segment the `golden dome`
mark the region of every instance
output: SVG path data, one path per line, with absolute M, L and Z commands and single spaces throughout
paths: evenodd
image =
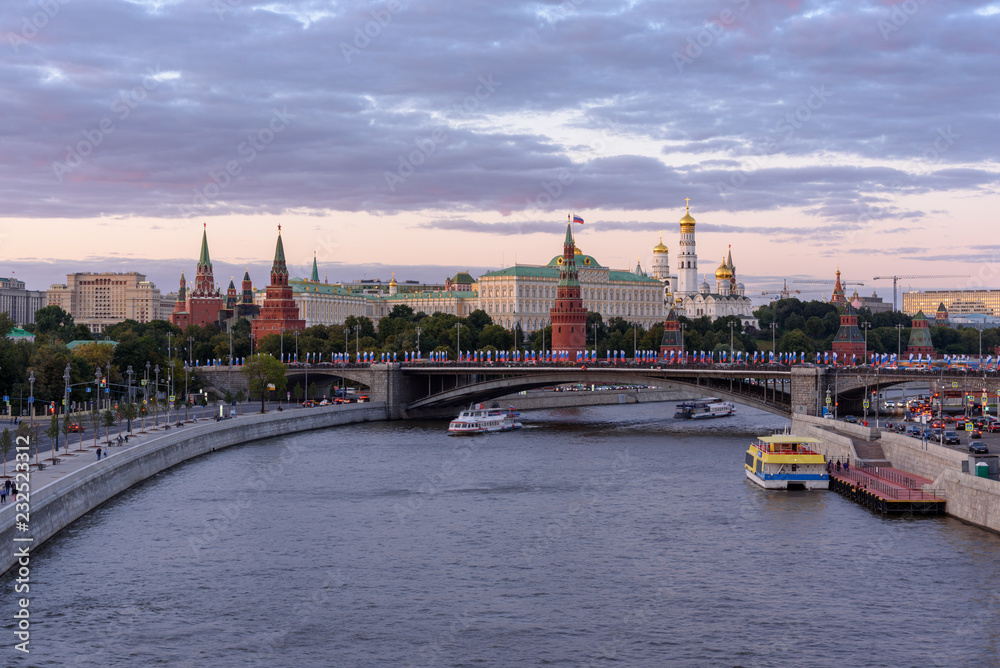
M 667 246 L 662 243 L 662 233 L 661 233 L 659 242 L 653 249 L 653 254 L 660 254 L 669 252 Z
M 388 286 L 397 286 L 397 282 L 395 278 L 395 274 L 393 271 L 391 280 Z
M 686 213 L 680 221 L 680 223 L 683 232 L 685 228 L 689 228 L 685 231 L 689 231 L 695 226 L 696 222 L 694 218 L 690 216 L 689 202 L 689 198 L 686 199 L 687 204 Z
M 719 267 L 715 273 L 716 280 L 731 279 L 733 276 L 732 272 L 729 268 L 726 263 L 725 258 L 723 260 Z
M 577 255 L 581 255 L 583 254 L 581 249 L 578 247 L 574 245 L 574 254 Z

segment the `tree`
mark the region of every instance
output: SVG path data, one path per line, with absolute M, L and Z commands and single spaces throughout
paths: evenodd
M 301 402 L 303 397 L 303 389 L 300 384 L 296 384 L 293 389 L 292 392 L 295 397 L 297 403 Z
M 50 423 L 45 433 L 53 442 L 52 453 L 53 461 L 55 456 L 58 445 L 58 438 L 60 431 L 60 426 L 58 420 L 58 415 L 54 412 L 53 412 L 50 419 Z
M 0 434 L 0 453 L 3 457 L 3 477 L 6 478 L 6 465 L 7 457 L 14 443 L 14 434 L 8 429 L 4 427 L 2 434 Z
M 64 452 L 68 453 L 68 449 L 69 443 L 68 444 L 70 429 L 72 423 L 68 410 L 64 415 L 60 430 L 65 437 L 64 448 Z
M 113 412 L 109 409 L 104 412 L 103 417 L 103 424 L 106 429 L 106 440 L 108 445 L 110 445 L 110 429 L 115 423 L 115 416 Z
M 247 378 L 251 395 L 259 394 L 261 402 L 261 413 L 266 412 L 265 401 L 269 387 L 268 386 L 273 384 L 275 390 L 280 393 L 286 391 L 287 379 L 285 375 L 285 366 L 271 355 L 264 355 L 258 354 L 247 360 L 243 367 L 242 371 Z
M 318 389 L 315 382 L 309 383 L 308 391 L 308 395 L 314 399 L 317 397 Z
M 801 352 L 812 353 L 816 351 L 816 346 L 812 339 L 807 336 L 800 330 L 796 329 L 785 334 L 778 340 L 778 352 Z
M 90 411 L 90 416 L 91 422 L 94 434 L 94 447 L 97 447 L 97 441 L 99 429 L 101 425 L 101 414 L 96 407 Z
M 75 333 L 75 326 L 72 316 L 60 307 L 55 305 L 44 307 L 35 312 L 35 318 L 34 332 L 39 335 L 52 335 L 66 340 Z
M 132 434 L 132 421 L 135 420 L 138 415 L 138 409 L 134 403 L 127 403 L 122 410 L 122 415 L 127 421 L 127 428 L 130 435 Z

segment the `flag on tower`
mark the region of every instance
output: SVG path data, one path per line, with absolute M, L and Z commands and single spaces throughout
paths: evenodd
M 581 217 L 575 214 L 573 214 L 572 221 L 574 223 L 584 224 L 584 219 Z

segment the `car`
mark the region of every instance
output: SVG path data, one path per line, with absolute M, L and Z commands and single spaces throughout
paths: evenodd
M 852 415 L 848 415 L 844 417 L 844 421 L 850 423 L 855 424 L 859 423 L 856 417 Z
M 1000 432 L 1000 422 L 991 422 L 984 428 L 987 432 L 992 433 Z
M 954 421 L 954 426 L 956 430 L 964 430 L 965 426 L 965 420 L 962 418 L 956 418 L 955 423 Z
M 978 439 L 982 438 L 981 430 L 977 428 L 974 428 L 971 433 L 970 437 L 973 439 Z
M 933 429 L 943 429 L 944 425 L 944 423 L 940 420 L 934 419 L 936 420 L 931 421 L 930 426 Z
M 326 406 L 330 404 L 330 402 L 326 399 L 324 399 L 320 401 L 318 405 L 321 406 Z
M 987 446 L 982 442 L 980 441 L 972 441 L 969 443 L 968 450 L 975 454 L 988 454 L 989 450 Z
M 359 403 L 363 403 L 370 402 L 370 398 L 366 395 L 362 395 L 357 398 L 357 402 Z
M 302 406 L 305 407 L 315 407 L 317 403 L 313 400 L 306 400 L 302 402 Z
M 944 418 L 944 422 L 947 423 L 954 423 L 955 419 L 953 416 L 945 416 Z
M 957 433 L 953 430 L 949 430 L 944 432 L 944 443 L 950 445 L 956 445 L 960 444 L 960 439 Z
M 76 423 L 71 423 L 68 429 L 69 432 L 77 433 L 78 432 L 83 432 L 84 428 L 80 425 Z
M 911 426 L 907 429 L 906 433 L 911 436 L 918 438 L 920 438 L 922 433 L 921 429 L 916 426 Z

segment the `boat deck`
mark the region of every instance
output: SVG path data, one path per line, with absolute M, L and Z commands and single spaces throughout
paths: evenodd
M 934 482 L 926 478 L 888 466 L 863 466 L 859 468 L 852 467 L 849 471 L 831 471 L 830 476 L 830 489 L 862 505 L 882 514 L 944 514 L 945 500 L 934 490 L 923 491 L 923 486 Z

